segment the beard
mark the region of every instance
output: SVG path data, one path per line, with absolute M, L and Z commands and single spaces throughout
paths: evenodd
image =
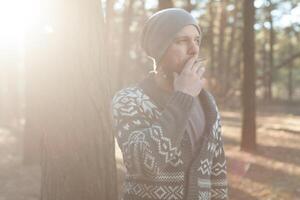
M 166 79 L 171 83 L 173 83 L 174 79 L 174 72 L 178 74 L 180 74 L 182 70 L 184 65 L 179 65 L 171 64 L 169 65 L 161 66 L 161 69 L 160 69 L 165 76 L 166 74 Z
M 183 59 L 184 58 L 173 58 L 175 59 L 170 62 L 165 62 L 160 66 L 160 70 L 166 75 L 167 79 L 171 82 L 173 82 L 174 78 L 174 72 L 178 74 L 180 74 L 185 66 L 187 62 L 191 57 L 192 56 L 190 56 Z
M 161 67 L 165 75 L 166 74 L 167 76 L 171 75 L 173 76 L 173 74 L 174 72 L 180 74 L 182 71 L 186 63 L 189 59 L 190 58 L 187 58 L 183 60 L 178 60 L 174 62 L 169 63 L 162 66 Z

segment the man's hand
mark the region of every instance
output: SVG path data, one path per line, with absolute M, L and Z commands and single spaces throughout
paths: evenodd
M 205 70 L 205 68 L 201 66 L 203 64 L 200 62 L 196 62 L 196 57 L 194 56 L 187 61 L 182 71 L 179 75 L 176 73 L 174 73 L 174 90 L 176 91 L 180 91 L 195 97 L 196 96 L 198 96 L 203 87 L 204 81 L 202 77 L 203 74 Z

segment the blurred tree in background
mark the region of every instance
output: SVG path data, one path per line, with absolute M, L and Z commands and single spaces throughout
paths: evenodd
M 247 151 L 256 151 L 256 113 L 255 90 L 256 90 L 255 85 L 255 59 L 254 61 L 255 44 L 254 39 L 255 41 L 254 31 L 255 15 L 254 0 L 245 0 L 243 6 L 243 19 L 244 23 L 243 30 L 243 70 L 242 77 L 243 81 L 242 86 L 242 101 L 243 113 L 242 130 L 241 149 Z

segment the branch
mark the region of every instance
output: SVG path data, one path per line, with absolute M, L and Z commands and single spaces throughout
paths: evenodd
M 294 60 L 299 57 L 300 57 L 300 52 L 298 52 L 288 58 L 284 60 L 278 65 L 274 68 L 277 69 L 279 69 L 285 66 L 286 65 L 287 65 Z

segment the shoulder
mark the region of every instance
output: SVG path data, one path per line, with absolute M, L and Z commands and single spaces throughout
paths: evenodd
M 136 114 L 140 113 L 146 114 L 149 118 L 153 118 L 159 114 L 157 110 L 158 110 L 157 107 L 152 100 L 144 91 L 141 87 L 135 86 L 131 86 L 133 87 L 129 87 L 119 90 L 121 91 L 116 92 L 112 100 L 112 108 L 114 113 L 123 113 L 123 111 L 130 112 L 128 111 L 133 112 Z
M 132 87 L 127 87 L 122 89 L 115 93 L 115 94 L 112 99 L 112 105 L 113 107 L 128 106 L 141 106 L 143 107 L 146 102 L 151 102 L 151 100 L 149 96 L 145 94 L 144 90 L 140 87 L 136 86 L 130 86 Z
M 127 103 L 125 102 L 135 101 L 143 97 L 144 93 L 142 89 L 136 86 L 134 86 L 130 87 L 124 88 L 116 92 L 112 99 L 112 102 L 113 104 L 118 103 Z

